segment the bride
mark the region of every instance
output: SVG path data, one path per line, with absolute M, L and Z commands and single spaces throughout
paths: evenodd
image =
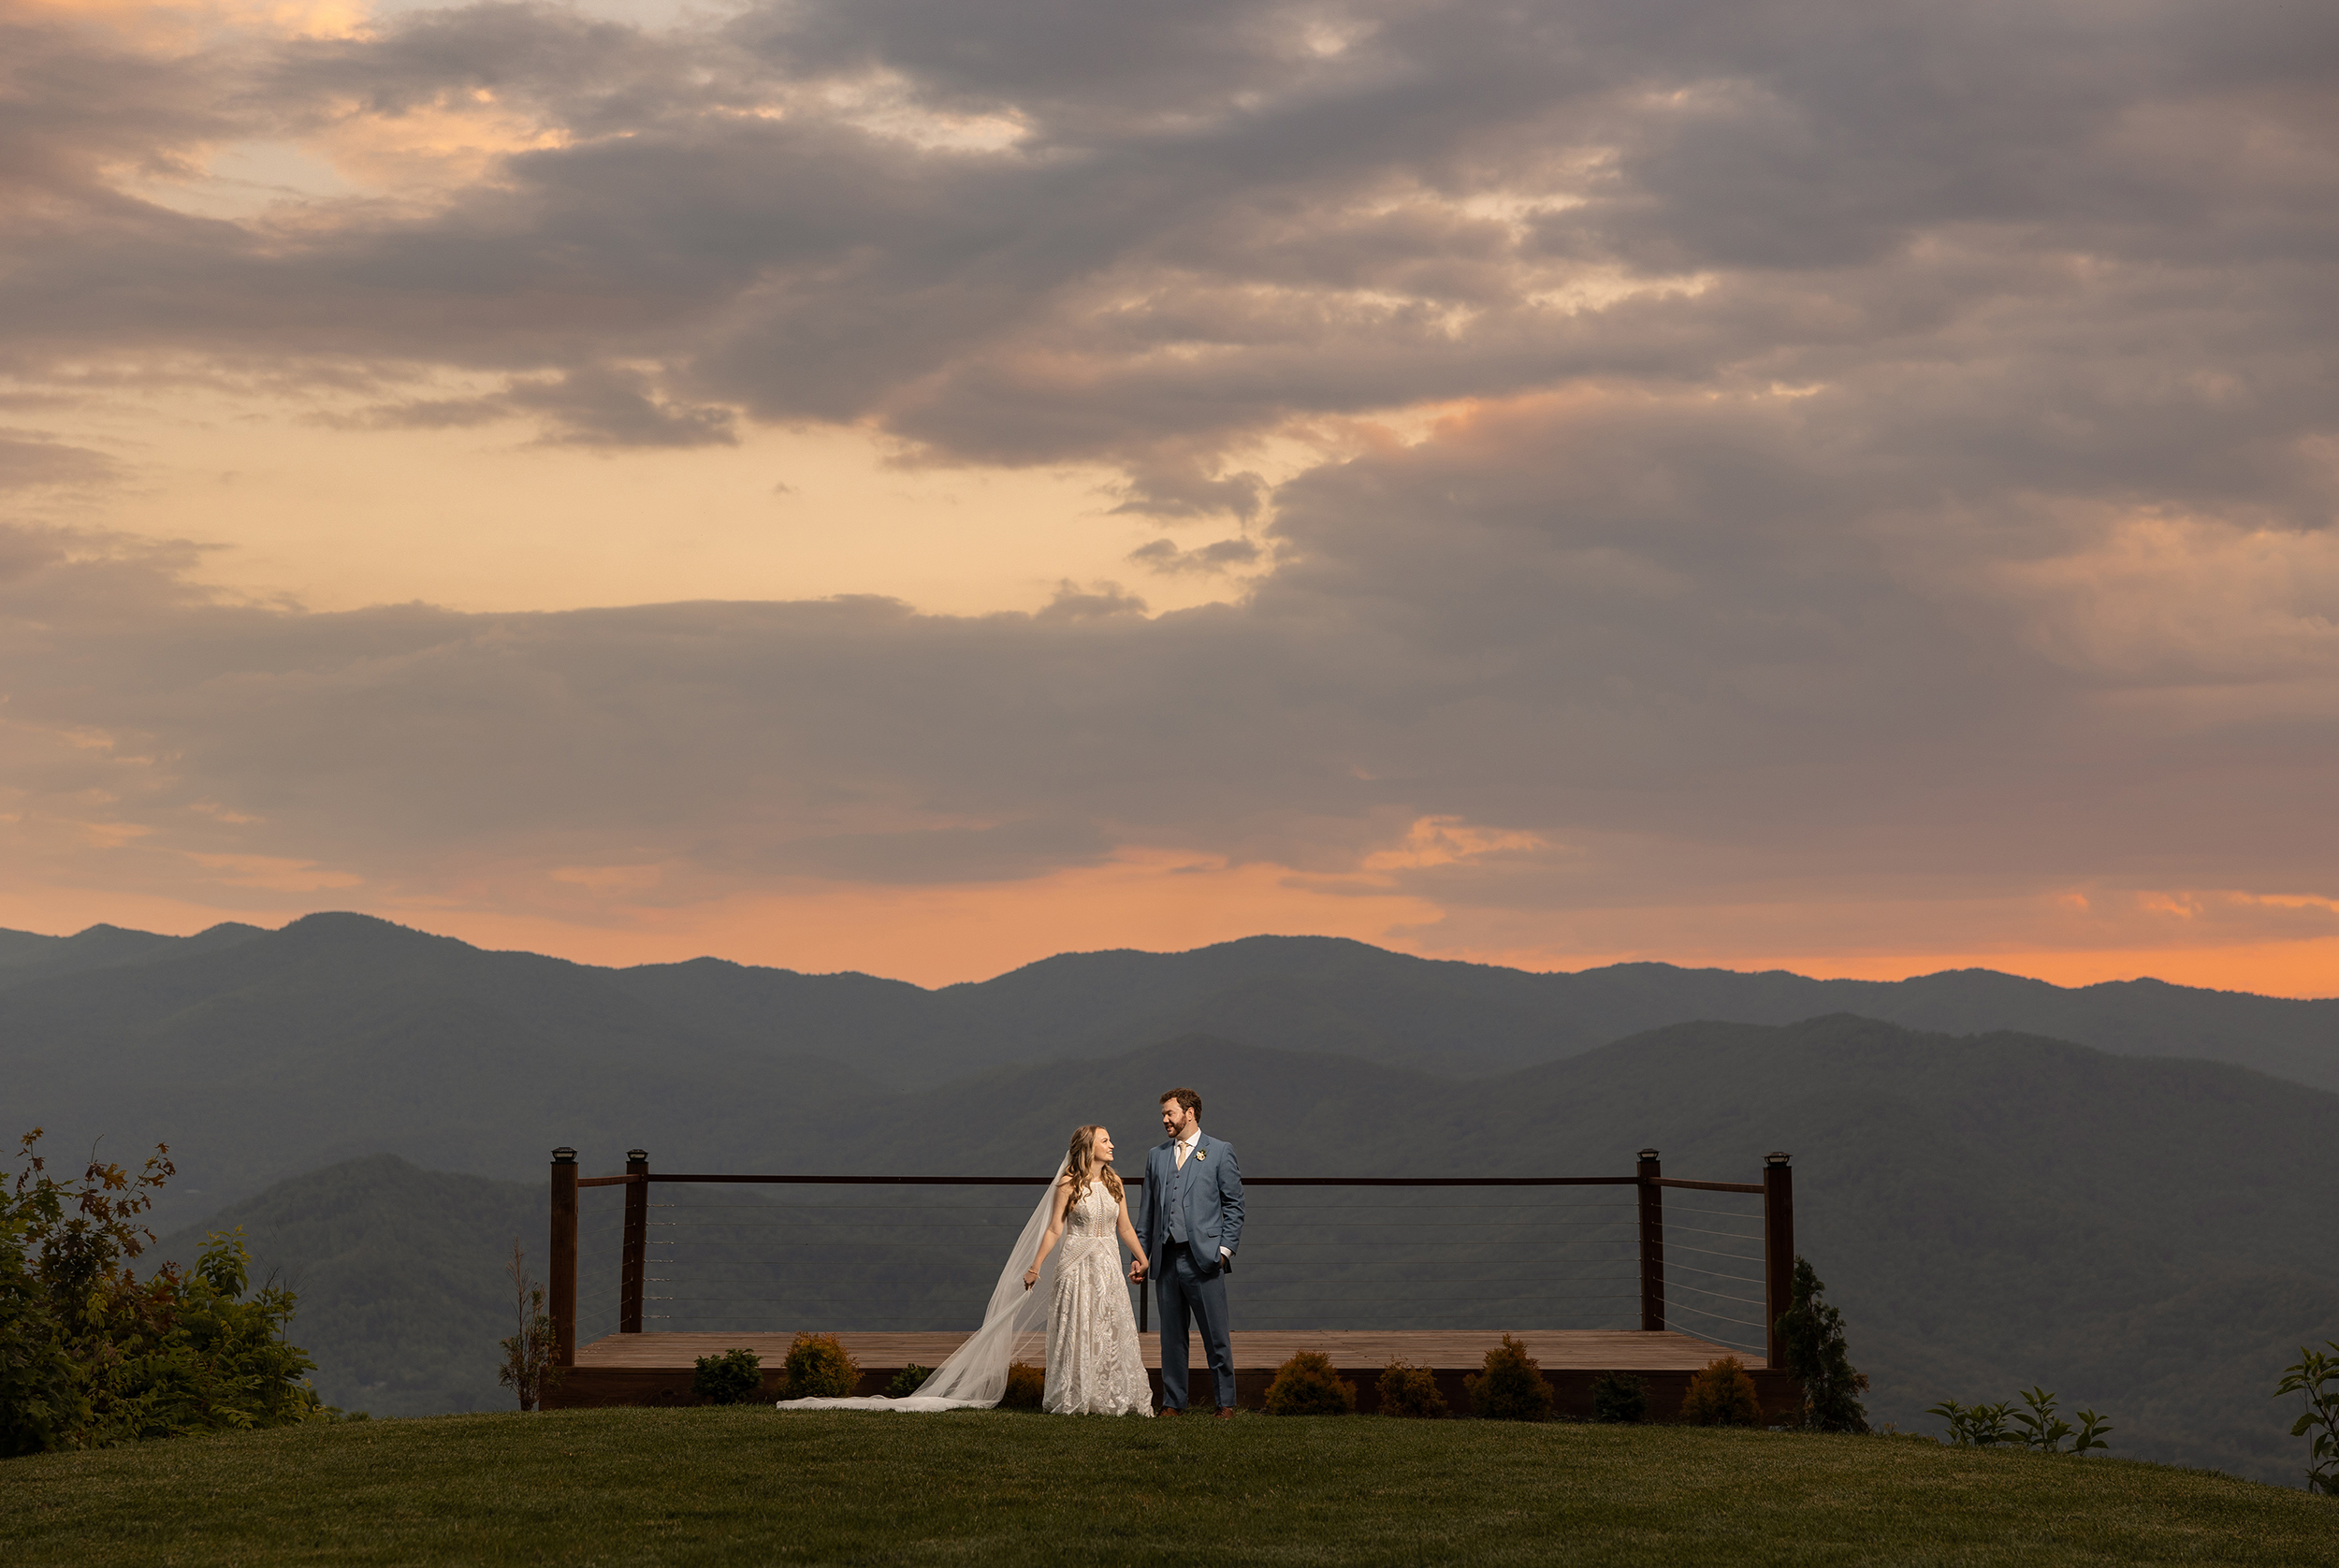
M 1121 1288 L 1116 1239 L 1139 1255 L 1129 1278 L 1143 1278 L 1142 1252 L 1126 1214 L 1121 1180 L 1110 1168 L 1112 1143 L 1102 1126 L 1083 1126 L 1073 1133 L 1069 1152 L 1026 1223 L 995 1285 L 981 1326 L 908 1397 L 808 1398 L 777 1401 L 781 1411 L 850 1409 L 905 1412 L 936 1412 L 996 1406 L 1005 1390 L 1011 1362 L 1020 1341 L 1046 1327 L 1045 1410 L 1063 1413 L 1151 1414 L 1151 1394 L 1126 1292 Z
M 1106 1128 L 1086 1125 L 1072 1134 L 1064 1172 L 1055 1184 L 1053 1212 L 1023 1285 L 1029 1291 L 1062 1239 L 1063 1252 L 1054 1270 L 1048 1316 L 1043 1410 L 1055 1414 L 1152 1415 L 1152 1397 L 1120 1265 L 1120 1247 L 1126 1244 L 1134 1257 L 1126 1280 L 1139 1283 L 1144 1276 L 1143 1250 L 1128 1218 L 1122 1182 L 1110 1164 L 1114 1149 Z

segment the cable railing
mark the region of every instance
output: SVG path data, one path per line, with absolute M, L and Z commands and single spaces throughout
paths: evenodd
M 1644 1150 L 1631 1175 L 1556 1177 L 1245 1177 L 1246 1226 L 1235 1273 L 1244 1328 L 1257 1329 L 1674 1329 L 1780 1364 L 1774 1324 L 1789 1304 L 1794 1253 L 1792 1172 L 1785 1154 L 1767 1155 L 1761 1183 L 1721 1183 L 1663 1177 L 1655 1150 Z M 554 1152 L 549 1293 L 562 1365 L 574 1365 L 577 1341 L 576 1233 L 580 1188 L 620 1186 L 624 1201 L 614 1316 L 616 1333 L 759 1330 L 787 1322 L 898 1331 L 965 1330 L 969 1301 L 987 1299 L 1004 1249 L 1026 1220 L 1042 1176 L 867 1176 L 651 1172 L 646 1151 L 631 1151 L 624 1175 L 583 1177 L 571 1148 Z M 1153 1289 L 1132 1286 L 1141 1328 L 1150 1328 Z M 1140 1227 L 1144 1178 L 1123 1178 Z M 606 1292 L 595 1291 L 593 1327 L 608 1323 Z M 900 1187 L 923 1188 L 916 1210 L 901 1205 Z
M 1779 1314 L 1767 1311 L 1763 1206 L 1739 1199 L 1734 1207 L 1719 1207 L 1730 1199 L 1699 1192 L 1700 1204 L 1680 1202 L 1667 1208 L 1664 1218 L 1666 1256 L 1665 1308 L 1668 1318 L 1699 1337 L 1768 1357 L 1768 1325 Z

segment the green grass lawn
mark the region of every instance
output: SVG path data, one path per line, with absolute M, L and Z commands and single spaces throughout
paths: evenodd
M 1952 1450 L 1919 1442 L 1692 1429 L 1347 1418 L 1144 1421 L 977 1412 L 937 1416 L 789 1414 L 754 1407 L 722 1410 L 620 1410 L 375 1421 L 0 1461 L 0 1564 L 49 1564 L 1007 1562 L 1407 1563 L 1420 1561 L 1622 1563 L 2339 1562 L 2339 1503 L 2216 1474 L 2107 1459 Z

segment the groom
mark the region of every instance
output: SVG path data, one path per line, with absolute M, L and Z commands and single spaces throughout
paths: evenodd
M 1161 1096 L 1162 1123 L 1170 1140 L 1148 1154 L 1145 1263 L 1154 1280 L 1160 1316 L 1160 1361 L 1164 1416 L 1183 1415 L 1187 1401 L 1189 1317 L 1199 1320 L 1220 1418 L 1233 1416 L 1236 1396 L 1224 1276 L 1239 1245 L 1244 1214 L 1242 1181 L 1233 1150 L 1226 1142 L 1204 1136 L 1198 1125 L 1201 1098 L 1190 1088 L 1176 1088 Z

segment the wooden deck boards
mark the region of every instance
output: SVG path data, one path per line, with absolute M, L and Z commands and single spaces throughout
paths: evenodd
M 1382 1367 L 1396 1358 L 1436 1369 L 1475 1371 L 1505 1330 L 1494 1327 L 1484 1330 L 1444 1331 L 1306 1330 L 1302 1331 L 1235 1331 L 1231 1337 L 1237 1370 L 1272 1369 L 1301 1349 L 1323 1352 L 1339 1367 Z M 1631 1330 L 1513 1330 L 1546 1370 L 1695 1371 L 1722 1355 L 1747 1355 L 1680 1332 Z M 697 1357 L 738 1348 L 752 1349 L 767 1365 L 783 1359 L 793 1333 L 770 1332 L 610 1334 L 578 1348 L 579 1368 L 691 1370 Z M 837 1338 L 862 1366 L 897 1369 L 908 1364 L 937 1366 L 968 1337 L 961 1332 L 898 1333 L 838 1331 Z M 1158 1333 L 1140 1335 L 1148 1370 L 1159 1368 Z M 1044 1360 L 1044 1343 L 1037 1333 L 1018 1352 L 1019 1359 Z M 1191 1363 L 1204 1361 L 1199 1339 L 1189 1339 Z
M 1624 1371 L 1639 1374 L 1649 1388 L 1650 1417 L 1664 1420 L 1678 1413 L 1691 1373 L 1727 1354 L 1746 1362 L 1766 1414 L 1780 1419 L 1799 1406 L 1801 1391 L 1789 1374 L 1765 1367 L 1761 1358 L 1677 1331 L 1516 1330 L 1553 1387 L 1559 1413 L 1579 1418 L 1591 1415 L 1591 1386 L 1599 1372 Z M 1300 1350 L 1321 1351 L 1358 1389 L 1360 1414 L 1377 1409 L 1377 1379 L 1387 1363 L 1400 1358 L 1429 1369 L 1457 1414 L 1468 1411 L 1464 1377 L 1477 1371 L 1503 1329 L 1474 1331 L 1237 1331 L 1232 1335 L 1240 1404 L 1257 1408 L 1279 1364 Z M 576 1365 L 544 1402 L 548 1409 L 613 1405 L 687 1405 L 699 1402 L 690 1390 L 695 1358 L 738 1348 L 753 1349 L 763 1362 L 765 1395 L 778 1397 L 782 1365 L 792 1332 L 611 1334 L 579 1348 Z M 838 1331 L 837 1337 L 863 1369 L 859 1393 L 879 1394 L 904 1364 L 937 1365 L 967 1337 L 960 1332 L 908 1333 Z M 1189 1340 L 1194 1388 L 1206 1400 L 1210 1382 L 1200 1346 Z M 1158 1394 L 1158 1334 L 1140 1334 L 1146 1364 Z M 1035 1333 L 1019 1347 L 1016 1357 L 1038 1365 L 1045 1361 L 1042 1337 Z

